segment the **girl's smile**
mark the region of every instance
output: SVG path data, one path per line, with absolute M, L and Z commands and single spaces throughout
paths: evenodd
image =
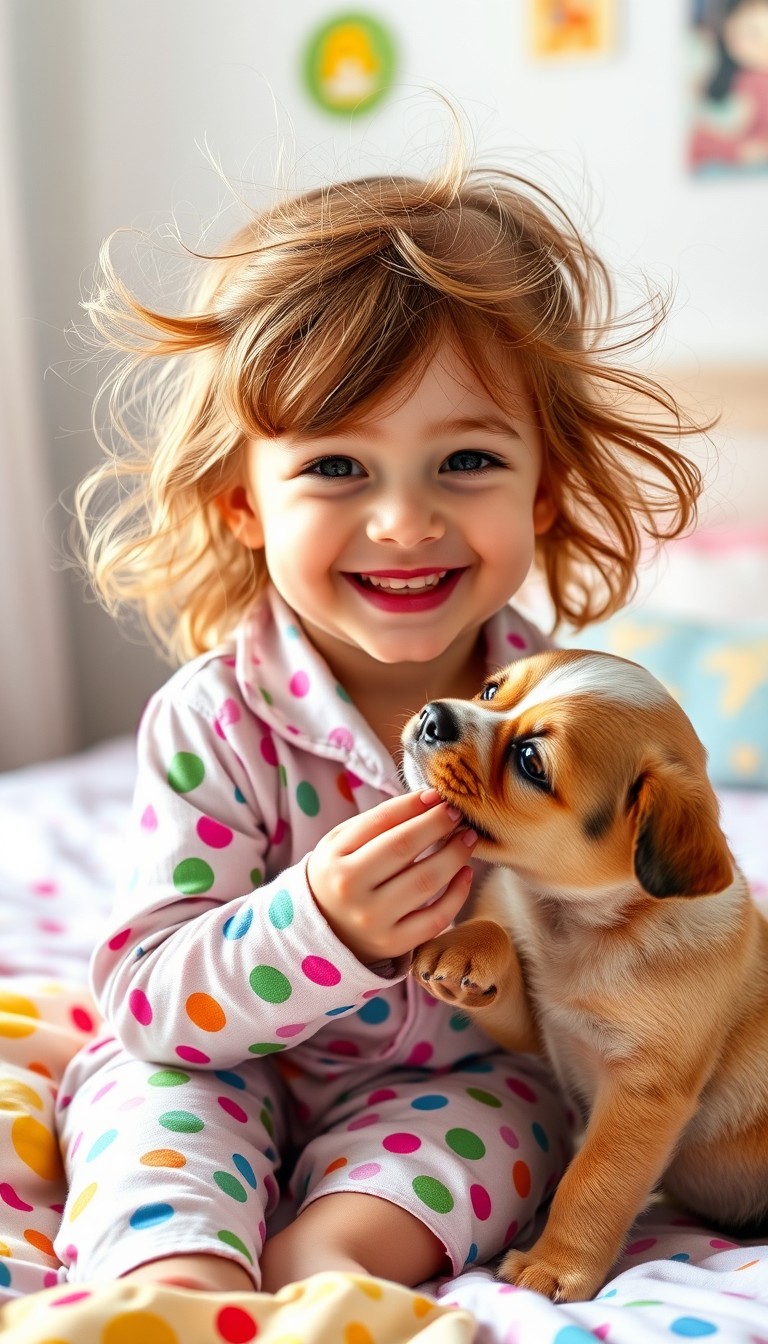
M 441 569 L 401 570 L 362 574 L 350 574 L 344 575 L 361 595 L 373 605 L 382 610 L 417 614 L 438 606 L 447 600 L 466 571 L 462 569 Z

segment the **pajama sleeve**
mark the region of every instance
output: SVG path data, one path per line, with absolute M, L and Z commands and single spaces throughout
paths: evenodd
M 130 1053 L 162 1063 L 219 1069 L 294 1046 L 407 973 L 407 961 L 396 967 L 366 969 L 334 935 L 315 903 L 306 880 L 306 855 L 274 875 L 274 847 L 283 830 L 278 773 L 238 754 L 223 722 L 206 703 L 179 702 L 166 688 L 151 700 L 139 732 L 139 764 L 130 859 L 136 867 L 118 895 L 111 924 L 91 958 L 92 989 L 110 1028 Z M 225 703 L 230 720 L 255 716 L 232 696 Z

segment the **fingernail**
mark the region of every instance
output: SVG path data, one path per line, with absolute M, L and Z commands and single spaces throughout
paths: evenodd
M 440 796 L 435 788 L 430 788 L 420 793 L 419 797 L 422 802 L 428 805 L 433 805 L 440 801 Z
M 461 816 L 460 810 L 452 805 L 448 805 L 447 808 L 447 814 L 449 818 L 453 821 L 457 821 Z
M 463 843 L 468 847 L 472 846 L 478 838 L 477 832 L 471 828 L 464 831 L 461 836 Z

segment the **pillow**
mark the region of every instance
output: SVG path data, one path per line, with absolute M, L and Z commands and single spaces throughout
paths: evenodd
M 560 641 L 564 647 L 590 648 L 616 654 L 645 666 L 683 706 L 708 753 L 710 778 L 715 787 L 768 787 L 768 622 L 722 626 L 642 609 L 627 611 L 577 634 L 571 633 Z

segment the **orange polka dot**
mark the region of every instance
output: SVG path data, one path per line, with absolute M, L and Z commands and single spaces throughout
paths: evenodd
M 52 1080 L 53 1076 L 49 1068 L 41 1062 L 35 1061 L 30 1061 L 26 1066 L 27 1069 L 37 1074 Z
M 186 1001 L 186 1012 L 191 1021 L 202 1030 L 213 1032 L 219 1032 L 226 1024 L 226 1016 L 221 1006 L 215 998 L 203 992 L 198 992 L 189 996 Z
M 512 1171 L 513 1184 L 518 1194 L 521 1198 L 525 1198 L 530 1194 L 532 1183 L 530 1170 L 527 1164 L 523 1160 L 519 1160 L 514 1163 Z
M 140 1163 L 147 1166 L 154 1167 L 180 1168 L 186 1165 L 186 1157 L 177 1150 L 163 1148 L 149 1151 L 140 1157 Z
M 23 1237 L 31 1245 L 57 1261 L 57 1258 L 54 1247 L 49 1237 L 44 1234 L 33 1229 L 24 1230 Z
M 374 1344 L 374 1340 L 372 1335 L 365 1325 L 359 1322 L 351 1322 L 344 1328 L 344 1344 Z
M 338 790 L 342 797 L 347 801 L 351 803 L 355 800 L 352 791 L 347 775 L 345 770 L 338 774 L 336 782 Z
M 29 1115 L 22 1115 L 14 1121 L 11 1130 L 11 1137 L 14 1149 L 22 1162 L 44 1180 L 52 1181 L 61 1179 L 64 1175 L 58 1144 L 52 1132 L 38 1121 Z
M 355 1277 L 355 1283 L 361 1290 L 367 1296 L 374 1300 L 382 1299 L 384 1291 L 382 1285 L 374 1280 L 357 1277 Z
M 333 1161 L 328 1165 L 322 1175 L 328 1175 L 334 1171 L 342 1168 L 348 1164 L 348 1159 L 344 1157 L 339 1157 Z
M 100 1344 L 135 1344 L 138 1339 L 144 1344 L 179 1344 L 179 1336 L 164 1319 L 152 1312 L 130 1311 L 114 1316 L 105 1326 L 100 1337 Z
M 754 1266 L 761 1262 L 758 1260 L 753 1260 L 741 1265 L 735 1268 L 738 1270 L 744 1270 Z
M 416 1316 L 420 1318 L 425 1316 L 431 1312 L 435 1306 L 435 1302 L 418 1295 L 413 1300 L 413 1309 Z

